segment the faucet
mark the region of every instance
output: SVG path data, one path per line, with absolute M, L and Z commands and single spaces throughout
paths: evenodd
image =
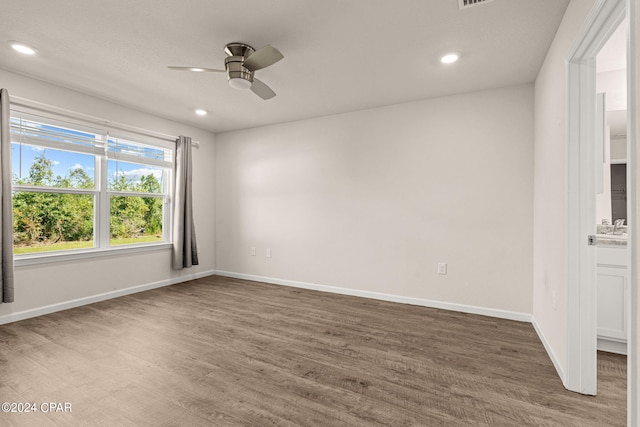
M 620 229 L 623 225 L 624 226 L 625 219 L 616 219 L 614 222 L 614 227 L 613 234 L 622 234 L 622 230 L 621 232 Z

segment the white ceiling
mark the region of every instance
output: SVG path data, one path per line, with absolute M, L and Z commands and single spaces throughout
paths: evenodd
M 524 83 L 534 81 L 569 0 L 497 0 L 460 12 L 457 0 L 233 0 L 83 0 L 79 1 L 3 0 L 0 18 L 0 67 L 114 101 L 130 107 L 215 132 L 247 128 L 446 95 Z M 224 74 L 169 71 L 167 65 L 224 68 L 224 44 L 234 41 L 245 42 L 257 48 L 270 44 L 279 49 L 286 58 L 271 67 L 257 71 L 256 76 L 274 89 L 279 96 L 267 102 L 249 92 L 229 88 Z M 6 40 L 19 40 L 39 50 L 34 58 L 13 53 Z M 448 67 L 438 63 L 439 56 L 451 50 L 461 53 L 461 61 Z M 203 118 L 193 115 L 194 108 L 204 108 L 211 113 Z

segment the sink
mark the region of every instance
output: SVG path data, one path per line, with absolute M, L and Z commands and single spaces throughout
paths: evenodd
M 617 235 L 615 234 L 596 234 L 596 241 L 597 245 L 627 245 L 627 233 Z

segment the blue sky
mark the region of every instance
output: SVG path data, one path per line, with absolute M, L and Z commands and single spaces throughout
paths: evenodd
M 17 177 L 25 179 L 28 178 L 30 168 L 33 163 L 35 158 L 43 154 L 53 162 L 53 170 L 54 176 L 66 176 L 75 169 L 80 168 L 84 170 L 87 174 L 95 179 L 95 173 L 94 156 L 86 154 L 72 152 L 40 147 L 24 144 L 12 143 L 12 174 Z M 139 180 L 142 175 L 154 174 L 160 180 L 162 176 L 161 169 L 145 165 L 135 164 L 119 161 L 109 160 L 108 168 L 109 178 L 113 177 L 117 170 L 119 174 L 124 174 L 129 179 L 135 182 Z
M 51 161 L 54 177 L 64 177 L 76 169 L 81 169 L 95 180 L 95 163 L 93 155 L 42 147 L 37 144 L 41 141 L 51 142 L 82 147 L 92 147 L 101 137 L 98 133 L 78 130 L 75 125 L 45 123 L 49 120 L 41 118 L 30 119 L 26 116 L 22 118 L 11 117 L 12 155 L 12 175 L 20 179 L 27 179 L 32 165 L 35 159 L 43 154 Z M 118 175 L 124 175 L 133 182 L 139 181 L 141 176 L 152 174 L 161 182 L 162 174 L 161 168 L 112 160 L 108 160 L 108 168 L 109 180 Z M 146 146 L 134 142 L 108 137 L 108 152 L 132 154 L 142 158 L 163 159 L 165 154 L 163 149 Z
M 79 167 L 83 169 L 92 177 L 95 169 L 94 164 L 94 157 L 89 155 L 45 148 L 32 146 L 23 144 L 12 143 L 12 174 L 20 178 L 27 178 L 29 173 L 30 168 L 33 163 L 35 158 L 43 154 L 53 162 L 53 172 L 55 176 L 65 176 L 71 171 Z

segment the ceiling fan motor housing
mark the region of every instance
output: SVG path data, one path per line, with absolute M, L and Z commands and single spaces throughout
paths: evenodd
M 247 89 L 251 87 L 253 80 L 254 71 L 251 71 L 243 66 L 245 59 L 255 51 L 251 46 L 241 43 L 230 43 L 225 46 L 225 51 L 229 56 L 225 60 L 225 66 L 229 83 L 233 87 L 239 89 Z

